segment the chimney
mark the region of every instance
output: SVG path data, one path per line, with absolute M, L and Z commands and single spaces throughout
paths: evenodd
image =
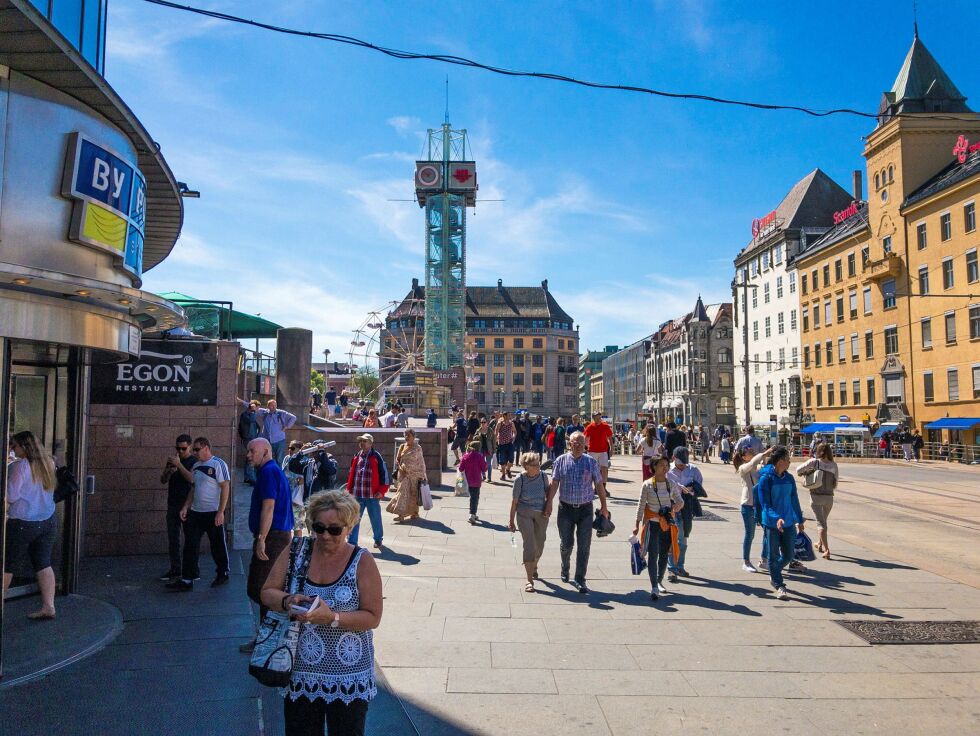
M 546 279 L 542 280 L 541 285 L 542 289 L 547 292 L 548 290 L 548 281 L 549 280 Z
M 414 292 L 418 290 L 419 286 L 419 282 L 418 278 L 413 278 L 412 281 L 412 291 Z
M 861 170 L 854 170 L 853 175 L 853 197 L 855 201 L 862 201 L 863 197 L 863 193 L 862 174 Z
M 502 279 L 498 279 L 498 281 L 497 285 L 498 289 L 502 289 L 503 288 Z

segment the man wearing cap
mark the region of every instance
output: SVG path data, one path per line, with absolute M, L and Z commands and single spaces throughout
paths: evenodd
M 598 464 L 601 470 L 603 484 L 607 484 L 610 461 L 610 441 L 614 435 L 611 427 L 603 421 L 601 413 L 597 412 L 593 414 L 592 421 L 583 429 L 583 434 L 587 441 L 589 454 Z
M 682 497 L 685 507 L 681 512 L 681 518 L 678 524 L 678 536 L 679 556 L 675 561 L 672 550 L 668 556 L 668 582 L 673 583 L 677 581 L 677 576 L 690 577 L 684 566 L 689 538 L 693 527 L 693 514 L 695 499 L 694 483 L 703 484 L 703 476 L 698 468 L 690 464 L 688 449 L 684 447 L 676 447 L 672 453 L 673 464 L 667 475 L 667 479 L 682 487 Z
M 380 499 L 384 497 L 391 482 L 384 459 L 373 447 L 374 440 L 372 435 L 365 433 L 358 437 L 359 451 L 352 460 L 347 483 L 347 489 L 357 500 L 360 506 L 359 520 L 366 510 L 370 520 L 374 536 L 374 548 L 382 549 L 383 533 Z M 360 522 L 350 532 L 348 540 L 351 544 L 357 545 Z
M 560 538 L 561 568 L 561 581 L 569 583 L 570 561 L 572 551 L 577 541 L 576 562 L 574 584 L 584 594 L 589 592 L 586 583 L 586 576 L 590 552 L 594 517 L 593 500 L 597 493 L 600 501 L 600 513 L 608 519 L 607 495 L 600 468 L 594 458 L 585 454 L 586 438 L 582 432 L 574 432 L 569 439 L 569 450 L 556 459 L 552 467 L 552 480 L 548 488 L 543 517 L 551 516 L 554 497 L 558 492 L 559 502 L 557 521 Z

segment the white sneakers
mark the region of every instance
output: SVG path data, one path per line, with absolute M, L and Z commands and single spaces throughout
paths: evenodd
M 749 562 L 744 562 L 742 566 L 742 570 L 746 572 L 753 573 L 757 573 L 758 569 Z
M 784 586 L 776 589 L 774 594 L 776 598 L 780 600 L 784 600 L 788 599 L 788 594 L 786 589 Z

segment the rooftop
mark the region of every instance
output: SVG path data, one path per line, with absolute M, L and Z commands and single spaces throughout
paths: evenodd
M 968 154 L 962 163 L 956 158 L 950 163 L 908 196 L 902 205 L 903 209 L 924 200 L 974 176 L 980 175 L 980 150 Z
M 501 279 L 496 286 L 466 286 L 466 318 L 483 318 L 487 319 L 512 318 L 545 319 L 572 323 L 573 319 L 562 309 L 549 290 L 547 280 L 542 281 L 539 287 L 515 286 L 505 286 Z M 412 287 L 397 307 L 390 312 L 389 316 L 407 316 L 413 314 L 420 316 L 424 314 L 425 287 L 420 285 L 417 279 L 413 279 Z
M 883 93 L 879 110 L 879 126 L 898 114 L 936 112 L 965 113 L 971 112 L 966 103 L 966 99 L 925 46 L 916 31 L 913 42 L 891 89 Z
M 798 254 L 795 260 L 805 258 L 865 231 L 869 229 L 868 216 L 868 203 L 863 201 L 858 203 L 857 213 L 837 224 L 820 237 L 807 245 L 805 249 Z

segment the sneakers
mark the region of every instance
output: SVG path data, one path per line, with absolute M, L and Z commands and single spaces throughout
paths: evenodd
M 567 584 L 569 581 L 569 574 L 567 571 L 563 571 L 560 576 L 560 578 L 562 582 Z
M 768 571 L 768 561 L 763 558 L 759 562 L 757 567 L 759 571 Z
M 780 600 L 784 600 L 788 599 L 788 594 L 785 586 L 781 586 L 775 590 L 774 594 L 776 598 Z
M 228 583 L 229 581 L 229 577 L 228 573 L 219 573 L 212 582 L 210 587 L 214 588 L 219 587 Z
M 677 575 L 681 576 L 682 577 L 690 577 L 690 574 L 683 568 L 681 568 L 677 570 Z
M 478 522 L 478 517 L 474 514 L 470 514 L 468 521 L 469 524 L 474 525 Z
M 667 589 L 661 584 L 663 583 L 658 583 L 656 592 L 661 595 L 663 595 L 667 593 Z
M 378 540 L 374 542 L 374 548 L 380 550 L 383 548 L 383 542 L 380 540 Z
M 161 575 L 160 574 L 159 580 L 163 581 L 168 582 L 176 578 L 180 577 L 181 573 L 179 570 L 176 571 L 172 569 Z
M 658 601 L 659 597 L 657 592 L 651 592 L 651 600 L 654 601 Z
M 590 592 L 585 582 L 580 582 L 576 581 L 575 584 L 580 594 L 587 594 Z
M 193 583 L 179 578 L 172 581 L 165 586 L 168 590 L 176 592 L 188 592 L 193 590 Z
M 788 565 L 788 569 L 792 570 L 796 572 L 806 572 L 807 568 L 800 562 L 796 560 L 792 560 Z
M 677 574 L 674 572 L 669 572 L 667 576 L 668 582 L 673 584 L 677 582 Z
M 758 569 L 751 564 L 751 563 L 747 561 L 743 563 L 742 568 L 743 571 L 751 573 L 757 573 Z

